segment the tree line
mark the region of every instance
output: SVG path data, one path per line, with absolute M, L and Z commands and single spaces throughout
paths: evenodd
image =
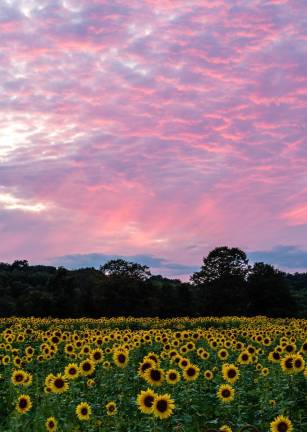
M 213 249 L 203 260 L 200 270 L 191 275 L 189 282 L 183 282 L 178 279 L 172 279 L 157 275 L 152 275 L 148 266 L 120 259 L 110 260 L 98 269 L 92 267 L 69 270 L 62 267 L 39 265 L 32 266 L 25 260 L 16 260 L 12 264 L 0 263 L 0 316 L 36 316 L 69 317 L 154 316 L 164 317 L 177 316 L 222 316 L 226 315 L 247 316 L 264 315 L 274 317 L 283 317 L 288 316 L 307 317 L 307 273 L 286 274 L 268 263 L 258 262 L 250 265 L 246 255 L 241 249 L 224 246 Z

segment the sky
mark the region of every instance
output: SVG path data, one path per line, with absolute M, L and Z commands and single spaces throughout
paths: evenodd
M 153 271 L 172 277 L 183 277 L 199 269 L 203 258 L 213 247 L 226 245 L 243 249 L 251 260 L 265 261 L 290 271 L 307 271 L 307 0 L 0 0 L 0 261 L 12 262 L 16 259 L 26 259 L 30 262 L 77 267 L 102 264 L 111 257 L 121 256 L 149 265 Z

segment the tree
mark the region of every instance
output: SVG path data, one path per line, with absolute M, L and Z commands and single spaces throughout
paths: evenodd
M 12 265 L 12 269 L 15 270 L 28 270 L 29 266 L 29 264 L 27 260 L 15 260 Z
M 289 289 L 284 273 L 270 265 L 262 262 L 258 262 L 254 264 L 248 278 L 248 291 L 249 299 L 248 312 L 252 315 L 265 315 L 275 317 L 283 317 L 293 315 L 296 311 L 295 301 L 291 295 Z
M 148 266 L 132 262 L 127 261 L 122 259 L 115 259 L 109 261 L 102 266 L 100 266 L 100 271 L 107 276 L 118 278 L 126 278 L 134 280 L 143 281 L 147 280 L 151 275 L 151 273 Z
M 250 269 L 245 252 L 237 248 L 229 248 L 226 246 L 221 247 L 217 247 L 210 252 L 207 257 L 203 259 L 203 264 L 200 271 L 194 273 L 191 277 L 191 281 L 195 284 L 209 283 L 215 280 L 232 277 L 236 277 L 245 279 Z
M 203 259 L 203 264 L 200 271 L 195 273 L 191 276 L 191 280 L 198 290 L 198 296 L 201 301 L 200 312 L 203 315 L 240 315 L 244 314 L 247 299 L 246 282 L 247 275 L 250 269 L 246 255 L 243 251 L 237 248 L 229 248 L 226 246 L 216 248 L 209 253 L 207 257 Z

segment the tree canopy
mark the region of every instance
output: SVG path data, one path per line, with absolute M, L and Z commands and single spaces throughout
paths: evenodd
M 289 316 L 307 317 L 307 273 L 286 274 L 268 264 L 262 263 L 249 264 L 246 254 L 241 249 L 224 246 L 213 249 L 203 260 L 200 270 L 192 275 L 189 282 L 164 277 L 160 275 L 151 275 L 148 266 L 119 259 L 110 261 L 100 266 L 99 270 L 92 268 L 83 268 L 76 270 L 70 270 L 60 267 L 38 265 L 32 266 L 25 260 L 16 260 L 12 264 L 0 263 L 0 316 L 48 316 L 59 317 L 142 316 L 157 316 L 161 317 L 180 316 L 263 315 L 280 317 Z

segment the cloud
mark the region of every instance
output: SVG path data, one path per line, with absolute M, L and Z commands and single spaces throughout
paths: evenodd
M 69 269 L 75 269 L 87 267 L 94 267 L 98 269 L 101 265 L 105 264 L 107 261 L 120 258 L 129 261 L 136 262 L 140 264 L 145 265 L 166 276 L 176 276 L 194 272 L 199 269 L 196 267 L 167 261 L 169 260 L 148 255 L 135 255 L 131 256 L 111 255 L 100 253 L 92 253 L 88 254 L 77 254 L 55 257 L 47 261 L 49 265 L 62 266 Z
M 0 208 L 1 259 L 10 260 L 21 257 L 42 262 L 51 256 L 82 255 L 101 250 L 109 257 L 119 252 L 124 256 L 163 256 L 170 263 L 184 263 L 192 267 L 217 244 L 237 245 L 248 250 L 269 250 L 277 244 L 295 244 L 302 248 L 307 235 L 306 212 L 306 174 L 307 154 L 306 131 L 306 22 L 307 5 L 305 0 L 239 0 L 234 3 L 227 0 L 201 1 L 168 0 L 161 1 L 87 0 L 12 0 L 0 8 L 1 49 L 0 54 L 0 179 L 1 188 L 25 205 L 47 206 L 45 211 L 33 212 Z
M 253 262 L 260 261 L 274 265 L 283 269 L 302 271 L 307 271 L 307 251 L 301 248 L 294 245 L 279 245 L 270 250 L 264 251 L 266 250 L 250 252 L 249 251 L 248 256 Z

